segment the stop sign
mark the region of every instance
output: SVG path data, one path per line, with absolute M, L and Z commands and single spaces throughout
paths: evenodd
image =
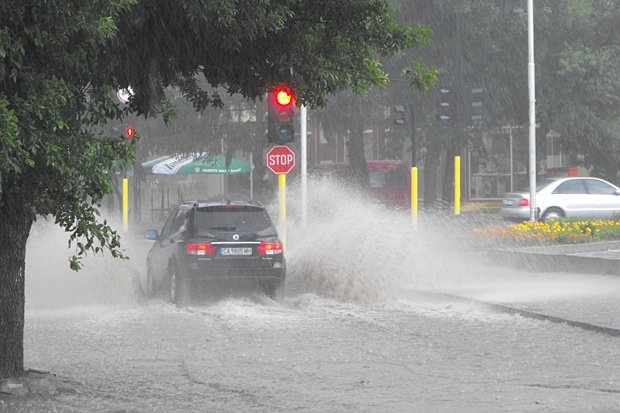
M 270 170 L 276 174 L 288 174 L 295 165 L 295 154 L 288 146 L 284 145 L 276 145 L 269 150 L 266 155 L 266 162 L 267 166 Z

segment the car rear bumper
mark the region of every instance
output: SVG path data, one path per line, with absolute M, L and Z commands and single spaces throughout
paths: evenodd
M 501 214 L 504 219 L 513 220 L 526 220 L 530 218 L 530 211 L 529 207 L 513 208 L 507 208 L 501 207 Z
M 215 267 L 207 268 L 193 265 L 188 267 L 184 274 L 189 279 L 207 282 L 223 282 L 230 281 L 239 282 L 243 280 L 256 283 L 277 283 L 285 278 L 285 266 L 281 263 L 275 262 L 272 267 L 266 268 L 246 268 L 224 267 Z

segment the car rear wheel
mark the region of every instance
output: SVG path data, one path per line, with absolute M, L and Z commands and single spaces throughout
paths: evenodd
M 565 216 L 564 212 L 560 209 L 555 207 L 551 207 L 546 210 L 543 215 L 542 218 L 543 221 L 547 221 L 551 219 L 560 219 L 564 217 Z
M 277 302 L 281 302 L 284 297 L 284 292 L 285 280 L 280 281 L 272 284 L 268 284 L 263 287 L 263 291 L 265 295 L 266 295 L 273 300 Z

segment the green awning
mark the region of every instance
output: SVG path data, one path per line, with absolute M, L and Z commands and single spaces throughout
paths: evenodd
M 252 165 L 248 162 L 233 158 L 227 168 L 225 156 L 207 153 L 203 153 L 198 155 L 182 156 L 167 156 L 158 158 L 142 164 L 142 167 L 147 171 L 153 174 L 167 175 L 184 174 L 236 174 L 247 173 L 252 170 Z

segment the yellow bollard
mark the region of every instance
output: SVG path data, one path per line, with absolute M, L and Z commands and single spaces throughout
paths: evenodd
M 418 171 L 417 167 L 411 167 L 411 208 L 413 228 L 417 230 L 418 212 Z
M 456 156 L 455 159 L 454 170 L 455 170 L 454 199 L 454 203 L 455 215 L 459 215 L 461 207 L 460 203 L 461 199 L 461 190 L 460 192 L 461 187 L 460 178 L 461 178 L 460 173 L 460 156 Z
M 123 208 L 122 214 L 123 218 L 123 228 L 126 233 L 128 230 L 128 178 L 124 178 L 122 184 L 122 192 L 123 198 L 122 202 Z
M 283 244 L 283 248 L 286 248 L 286 174 L 278 174 L 279 199 L 279 206 L 280 236 Z

